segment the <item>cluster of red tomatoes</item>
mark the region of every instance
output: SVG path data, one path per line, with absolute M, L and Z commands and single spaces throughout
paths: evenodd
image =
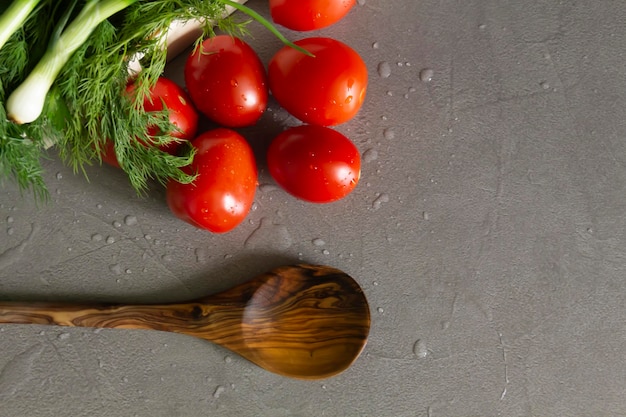
M 266 110 L 269 93 L 287 111 L 301 121 L 302 125 L 287 129 L 274 138 L 267 152 L 267 164 L 269 172 L 278 185 L 297 198 L 310 202 L 325 203 L 343 198 L 353 190 L 360 178 L 360 154 L 355 145 L 345 136 L 331 127 L 350 120 L 359 110 L 366 95 L 367 69 L 359 54 L 341 41 L 324 37 L 310 37 L 295 42 L 305 53 L 289 46 L 282 47 L 271 59 L 266 69 L 253 49 L 238 37 L 223 35 L 209 38 L 187 58 L 184 75 L 187 92 L 167 78 L 160 78 L 143 107 L 148 111 L 162 110 L 166 106 L 172 123 L 178 130 L 173 134 L 180 139 L 187 139 L 196 152 L 192 165 L 183 169 L 198 175 L 191 185 L 172 181 L 167 186 L 167 203 L 176 216 L 198 227 L 219 233 L 231 230 L 243 221 L 252 206 L 257 184 L 257 168 L 252 149 L 246 140 L 234 129 L 255 124 Z M 290 29 L 304 31 L 328 26 L 343 18 L 354 5 L 355 0 L 269 0 L 271 15 L 275 22 Z M 197 134 L 198 112 L 223 127 Z M 177 152 L 176 148 L 168 148 L 167 152 Z

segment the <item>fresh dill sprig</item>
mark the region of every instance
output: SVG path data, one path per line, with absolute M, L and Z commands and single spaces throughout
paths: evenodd
M 62 36 L 65 25 L 61 20 L 68 16 L 70 23 L 86 5 L 93 5 L 93 0 L 41 0 L 21 28 L 15 31 L 0 50 L 0 175 L 14 178 L 21 189 L 30 189 L 39 200 L 47 194 L 41 163 L 48 147 L 55 146 L 64 162 L 76 172 L 86 173 L 86 167 L 94 163 L 102 163 L 101 156 L 109 140 L 113 142 L 117 159 L 121 167 L 127 174 L 131 185 L 141 194 L 148 189 L 151 179 L 163 184 L 172 179 L 186 184 L 195 178 L 180 168 L 189 165 L 194 155 L 172 156 L 146 144 L 162 145 L 174 140 L 170 134 L 175 128 L 169 121 L 167 110 L 147 113 L 143 107 L 144 100 L 163 72 L 167 61 L 165 38 L 172 22 L 201 21 L 203 33 L 196 45 L 205 37 L 214 35 L 216 28 L 235 35 L 246 34 L 246 22 L 236 22 L 227 17 L 227 6 L 241 10 L 260 22 L 286 43 L 293 45 L 255 11 L 230 0 L 138 0 L 94 27 L 86 41 L 71 55 L 60 71 L 47 96 L 42 115 L 30 123 L 19 124 L 8 121 L 6 105 L 9 94 L 21 84 L 45 53 L 46 46 Z M 135 87 L 132 97 L 124 92 L 131 77 Z M 156 136 L 148 136 L 149 127 L 157 127 L 161 133 Z M 138 61 L 142 71 L 134 73 L 131 69 Z M 65 14 L 72 4 L 76 6 L 74 12 Z

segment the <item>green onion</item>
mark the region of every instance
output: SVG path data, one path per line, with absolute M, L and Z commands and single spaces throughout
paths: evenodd
M 14 0 L 13 2 L 0 17 L 0 50 L 11 36 L 19 29 L 30 14 L 41 0 Z
M 6 104 L 8 118 L 18 124 L 33 122 L 41 115 L 48 92 L 65 64 L 79 47 L 84 44 L 96 26 L 109 17 L 129 6 L 137 0 L 89 0 L 77 16 L 62 32 L 60 36 L 52 41 L 46 52 L 24 81 L 9 97 Z M 25 0 L 18 3 L 30 3 Z

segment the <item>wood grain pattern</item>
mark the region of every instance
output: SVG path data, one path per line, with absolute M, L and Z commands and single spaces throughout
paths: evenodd
M 340 270 L 324 266 L 295 265 L 282 267 L 260 275 L 247 282 L 220 293 L 183 303 L 131 305 L 88 305 L 53 303 L 0 302 L 0 323 L 39 324 L 101 328 L 146 329 L 174 332 L 205 339 L 230 349 L 263 368 L 285 376 L 308 379 L 326 378 L 347 369 L 360 354 L 366 343 L 370 326 L 370 310 L 363 291 L 352 278 Z

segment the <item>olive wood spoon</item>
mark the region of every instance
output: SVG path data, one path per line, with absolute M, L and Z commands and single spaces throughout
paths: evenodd
M 53 325 L 101 328 L 146 329 L 174 332 L 205 339 L 227 348 L 269 371 L 292 378 L 315 379 L 330 377 L 347 369 L 357 358 L 366 344 L 370 326 L 370 311 L 364 293 L 355 280 L 340 270 L 325 266 L 295 265 L 280 267 L 256 277 L 249 281 L 217 294 L 182 303 L 126 305 L 118 304 L 76 304 L 62 303 L 0 302 L 0 323 Z

